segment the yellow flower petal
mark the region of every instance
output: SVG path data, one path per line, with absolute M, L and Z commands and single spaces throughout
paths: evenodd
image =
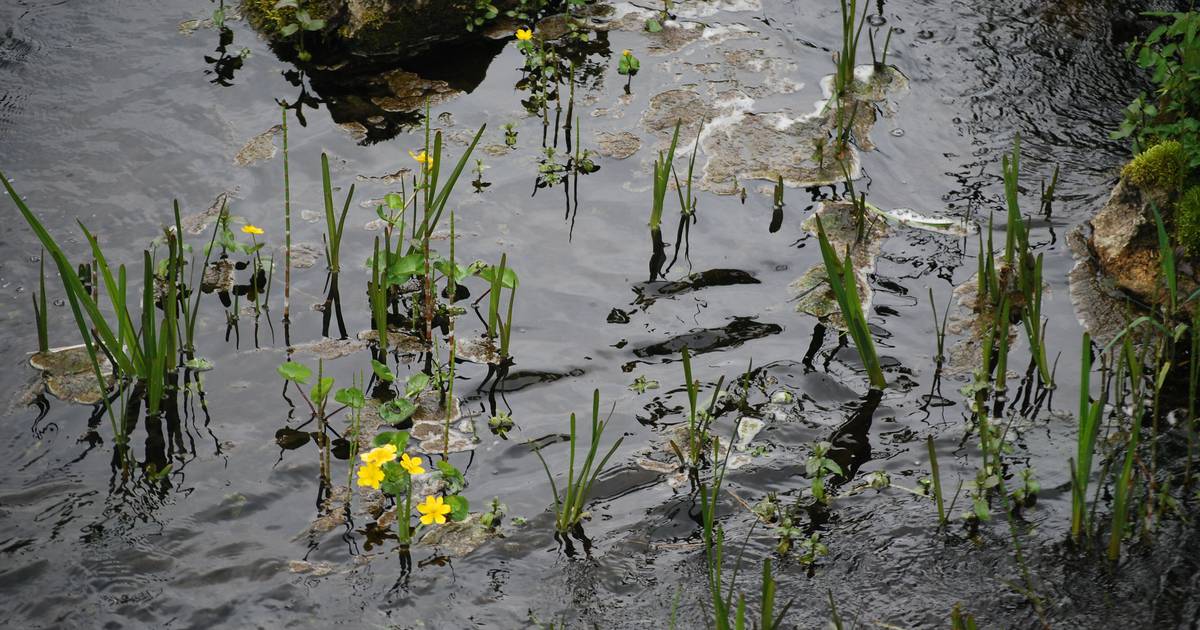
M 516 36 L 518 40 L 523 41 L 528 41 L 532 39 L 532 30 L 525 28 L 519 28 L 516 32 Z
M 260 235 L 265 234 L 263 230 L 251 224 L 242 225 L 241 232 L 254 235 Z
M 375 489 L 379 489 L 382 481 L 385 475 L 379 466 L 375 465 L 367 465 L 360 468 L 358 472 L 358 478 L 357 482 L 359 486 L 368 487 Z
M 378 466 L 396 459 L 397 453 L 397 447 L 393 444 L 386 444 L 360 455 L 362 461 L 369 465 Z
M 425 469 L 422 468 L 423 460 L 419 457 L 413 458 L 406 453 L 401 456 L 400 465 L 411 475 L 420 475 L 425 473 Z
M 627 57 L 628 57 L 632 56 L 632 52 L 628 49 L 624 49 L 622 52 L 622 56 Z

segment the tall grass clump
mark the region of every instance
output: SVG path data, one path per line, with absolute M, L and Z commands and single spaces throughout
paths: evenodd
M 673 440 L 669 442 L 672 449 L 680 460 L 682 465 L 689 468 L 693 476 L 702 464 L 710 443 L 709 429 L 713 418 L 712 415 L 724 381 L 723 375 L 718 381 L 708 405 L 702 410 L 699 406 L 699 382 L 694 380 L 689 349 L 685 347 L 682 351 L 682 361 L 689 409 L 684 444 L 681 446 Z
M 1047 387 L 1053 387 L 1053 377 L 1047 355 L 1042 316 L 1043 268 L 1043 254 L 1032 255 L 1028 230 L 1020 211 L 1018 182 L 1020 159 L 1020 136 L 1015 138 L 1011 156 L 1004 155 L 1002 162 L 1007 210 L 1007 220 L 1005 256 L 1008 272 L 1015 274 L 1017 293 L 1020 299 L 1019 310 L 1021 319 L 1041 381 Z
M 537 446 L 531 445 L 542 464 L 550 482 L 555 504 L 555 527 L 558 534 L 565 534 L 580 527 L 585 514 L 585 508 L 597 479 L 604 470 L 608 461 L 623 441 L 623 436 L 617 439 L 598 462 L 596 461 L 604 431 L 609 420 L 600 421 L 600 399 L 599 390 L 594 390 L 592 409 L 591 433 L 586 454 L 580 468 L 576 470 L 577 447 L 582 438 L 577 432 L 575 413 L 570 414 L 570 453 L 567 471 L 567 478 L 561 492 L 548 465 Z
M 858 17 L 858 0 L 840 0 L 842 41 L 840 52 L 835 53 L 834 98 L 840 99 L 848 95 L 853 86 L 858 48 L 863 28 L 866 22 L 869 7 L 865 7 L 861 17 Z
M 837 301 L 848 331 L 854 343 L 863 364 L 867 371 L 870 385 L 874 389 L 882 389 L 886 387 L 886 382 L 858 291 L 857 282 L 850 253 L 848 247 L 844 258 L 840 258 L 828 239 L 819 216 L 815 216 L 819 243 L 828 281 Z
M 673 171 L 673 160 L 677 145 L 681 121 L 677 121 L 674 130 L 669 149 L 665 154 L 660 151 L 658 158 L 654 161 L 654 175 L 651 212 L 649 221 L 652 243 L 652 255 L 649 263 L 650 281 L 652 282 L 662 275 L 662 268 L 666 261 L 665 244 L 662 239 L 661 226 L 666 197 Z
M 1107 399 L 1106 392 L 1096 401 L 1090 400 L 1090 391 L 1092 360 L 1090 336 L 1086 331 L 1083 336 L 1081 355 L 1080 390 L 1080 400 L 1078 416 L 1077 451 L 1076 456 L 1071 462 L 1072 513 L 1071 524 L 1071 537 L 1077 544 L 1081 543 L 1088 530 L 1087 521 L 1087 493 L 1091 475 L 1094 450 Z

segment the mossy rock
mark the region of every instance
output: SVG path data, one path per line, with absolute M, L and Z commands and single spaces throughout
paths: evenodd
M 1195 185 L 1190 188 L 1182 195 L 1174 215 L 1174 221 L 1176 241 L 1183 247 L 1188 255 L 1194 258 L 1200 258 L 1200 185 Z
M 1125 166 L 1122 172 L 1123 179 L 1145 191 L 1152 191 L 1170 194 L 1177 192 L 1183 185 L 1187 171 L 1187 159 L 1182 145 L 1177 141 L 1165 141 L 1151 147 L 1139 154 Z

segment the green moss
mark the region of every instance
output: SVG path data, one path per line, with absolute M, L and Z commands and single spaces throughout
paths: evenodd
M 1171 140 L 1159 143 L 1149 148 L 1135 157 L 1123 170 L 1122 175 L 1127 181 L 1144 190 L 1164 191 L 1169 193 L 1177 191 L 1183 184 L 1187 168 L 1187 160 L 1181 142 Z
M 1177 242 L 1184 247 L 1190 256 L 1200 256 L 1200 184 L 1188 189 L 1181 198 L 1177 207 L 1174 218 Z
M 284 25 L 293 22 L 294 10 L 290 8 L 275 8 L 276 0 L 242 0 L 242 7 L 243 13 L 253 27 L 267 35 L 275 35 Z

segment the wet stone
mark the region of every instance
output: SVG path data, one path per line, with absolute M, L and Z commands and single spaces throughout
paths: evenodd
M 338 339 L 326 338 L 321 340 L 292 346 L 294 351 L 301 354 L 309 354 L 325 360 L 333 360 L 347 356 L 365 349 L 369 346 L 366 341 L 358 339 Z
M 456 358 L 475 363 L 499 365 L 500 357 L 493 339 L 482 336 L 473 338 L 456 338 Z
M 595 136 L 597 145 L 597 151 L 600 155 L 616 159 L 625 159 L 636 153 L 641 148 L 641 139 L 633 133 L 623 131 L 614 133 L 606 132 L 597 132 Z
M 478 514 L 470 514 L 462 521 L 449 521 L 428 530 L 418 541 L 423 545 L 435 547 L 444 554 L 454 557 L 464 557 L 497 535 L 494 531 L 481 524 L 479 520 Z
M 434 389 L 421 393 L 416 402 L 418 407 L 412 418 L 411 437 L 418 442 L 420 451 L 425 453 L 458 452 L 473 450 L 478 446 L 479 440 L 475 432 L 473 417 L 463 417 L 461 413 L 460 402 L 456 397 L 448 411 L 440 401 L 441 393 Z M 449 428 L 447 435 L 447 423 Z
M 292 246 L 291 257 L 291 264 L 293 268 L 300 269 L 307 269 L 314 266 L 320 261 L 324 259 L 324 251 L 321 246 L 311 243 L 294 243 Z M 285 248 L 279 248 L 279 258 L 282 260 L 285 256 Z

